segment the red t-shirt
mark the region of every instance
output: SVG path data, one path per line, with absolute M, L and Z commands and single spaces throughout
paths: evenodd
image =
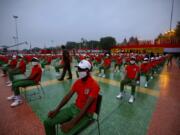
M 130 57 L 126 57 L 125 62 L 128 63 L 130 62 Z
M 23 74 L 26 70 L 26 65 L 24 61 L 25 60 L 21 60 L 19 64 L 19 67 L 18 67 Z
M 8 57 L 4 57 L 3 60 L 5 63 L 8 63 Z
M 135 64 L 131 65 L 128 65 L 126 68 L 127 73 L 127 77 L 130 79 L 135 79 L 136 75 L 139 71 L 139 67 Z
M 76 105 L 79 109 L 83 109 L 83 108 L 85 105 L 87 101 L 88 97 L 92 97 L 96 99 L 95 100 L 89 108 L 87 112 L 92 113 L 94 113 L 96 109 L 96 105 L 98 94 L 100 90 L 100 88 L 96 81 L 90 76 L 87 80 L 88 81 L 84 82 L 80 79 L 79 79 L 74 83 L 72 87 L 72 91 L 76 92 L 77 94 Z
M 12 59 L 9 65 L 11 68 L 15 68 L 17 64 L 17 59 Z
M 5 63 L 8 63 L 8 57 L 4 56 L 1 56 L 0 59 L 2 61 Z
M 150 69 L 150 67 L 148 63 L 142 63 L 141 66 L 141 72 L 143 73 L 147 73 Z
M 32 67 L 32 70 L 30 76 L 28 77 L 30 80 L 34 80 L 36 83 L 40 82 L 42 74 L 42 70 L 40 66 L 38 65 L 36 65 Z
M 59 62 L 59 65 L 64 65 L 64 62 L 62 58 Z
M 104 61 L 103 66 L 106 67 L 110 67 L 111 62 L 110 58 L 105 58 Z
M 34 56 L 26 55 L 25 57 L 28 63 L 31 62 L 31 61 L 33 57 Z
M 47 60 L 48 64 L 51 64 L 52 58 L 53 57 L 48 57 Z
M 101 61 L 101 57 L 100 56 L 96 56 L 95 58 L 96 62 L 100 63 Z
M 119 56 L 115 58 L 116 62 L 116 64 L 122 64 L 122 58 Z
M 155 67 L 155 61 L 151 61 L 150 60 L 149 65 L 151 69 Z
M 82 55 L 80 55 L 79 58 L 80 61 L 84 59 L 85 57 Z

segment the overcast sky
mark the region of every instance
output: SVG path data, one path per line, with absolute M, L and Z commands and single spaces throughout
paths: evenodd
M 15 36 L 15 24 L 14 20 L 12 16 L 17 14 L 18 18 L 18 24 L 19 42 L 24 41 L 31 42 L 33 47 L 36 46 L 43 47 L 44 45 L 49 46 L 55 46 L 58 44 L 63 44 L 69 41 L 73 41 L 80 42 L 82 37 L 88 40 L 98 40 L 102 37 L 107 36 L 112 36 L 116 38 L 117 42 L 121 42 L 125 37 L 128 38 L 131 36 L 136 36 L 141 39 L 146 39 L 151 40 L 155 38 L 159 33 L 163 33 L 169 29 L 170 21 L 171 4 L 172 0 L 0 0 L 0 45 L 9 45 L 14 44 L 13 36 Z M 175 0 L 174 8 L 173 21 L 172 25 L 174 28 L 179 20 L 180 22 L 180 0 Z

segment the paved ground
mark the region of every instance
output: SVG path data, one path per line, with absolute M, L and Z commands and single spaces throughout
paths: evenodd
M 113 73 L 111 71 L 107 78 L 99 78 L 93 72 L 93 77 L 99 82 L 103 99 L 100 117 L 100 126 L 102 135 L 146 135 L 144 134 L 153 135 L 178 135 L 180 132 L 179 128 L 180 126 L 180 103 L 179 105 L 180 97 L 180 92 L 178 92 L 180 84 L 180 70 L 174 65 L 170 68 L 165 65 L 162 71 L 159 75 L 156 75 L 155 79 L 150 82 L 150 88 L 144 88 L 142 83 L 137 89 L 136 100 L 134 104 L 129 104 L 128 100 L 130 92 L 130 88 L 126 86 L 126 97 L 122 100 L 118 100 L 115 98 L 119 91 L 119 89 L 121 74 L 119 73 Z M 76 78 L 74 74 L 73 80 L 67 80 L 60 82 L 55 79 L 55 73 L 54 69 L 49 70 L 51 71 L 47 71 L 43 74 L 42 83 L 46 94 L 42 99 L 29 102 L 25 102 L 20 106 L 16 108 L 9 108 L 10 103 L 5 98 L 11 94 L 11 89 L 5 86 L 6 78 L 0 78 L 0 92 L 1 90 L 0 99 L 0 135 L 44 135 L 44 131 L 42 123 L 47 116 L 48 111 L 52 109 L 57 105 L 64 95 L 70 88 L 72 84 Z M 97 128 L 96 124 L 95 124 L 85 130 L 82 134 L 85 135 L 93 135 L 97 134 Z M 38 90 L 34 87 L 28 88 L 28 92 L 31 93 Z M 73 102 L 75 97 L 72 98 L 71 103 Z

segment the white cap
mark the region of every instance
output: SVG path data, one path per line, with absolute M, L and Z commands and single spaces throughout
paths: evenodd
M 154 57 L 151 57 L 151 60 L 154 60 Z
M 144 61 L 148 61 L 148 58 L 146 57 L 145 56 Z
M 155 60 L 159 60 L 159 57 L 155 57 Z
M 16 58 L 16 55 L 13 55 L 12 58 Z
M 91 66 L 92 67 L 89 61 L 88 61 L 84 59 L 80 61 L 77 67 L 81 68 L 82 69 L 87 69 L 91 70 Z
M 109 57 L 110 56 L 109 53 L 104 54 Z
M 18 57 L 23 58 L 23 55 L 22 54 L 18 54 Z
M 131 56 L 131 59 L 136 60 L 136 57 L 135 56 Z
M 31 61 L 34 62 L 39 62 L 39 59 L 37 57 L 33 57 Z

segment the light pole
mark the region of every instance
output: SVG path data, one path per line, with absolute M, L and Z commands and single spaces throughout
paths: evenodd
M 16 44 L 19 43 L 18 38 L 18 33 L 17 22 L 18 16 L 13 15 L 13 17 L 15 21 L 15 34 L 16 34 L 15 38 L 16 40 L 15 39 Z
M 170 24 L 170 30 L 169 28 L 170 32 L 172 28 L 172 20 L 173 16 L 174 4 L 174 0 L 172 0 L 172 6 L 171 11 Z

